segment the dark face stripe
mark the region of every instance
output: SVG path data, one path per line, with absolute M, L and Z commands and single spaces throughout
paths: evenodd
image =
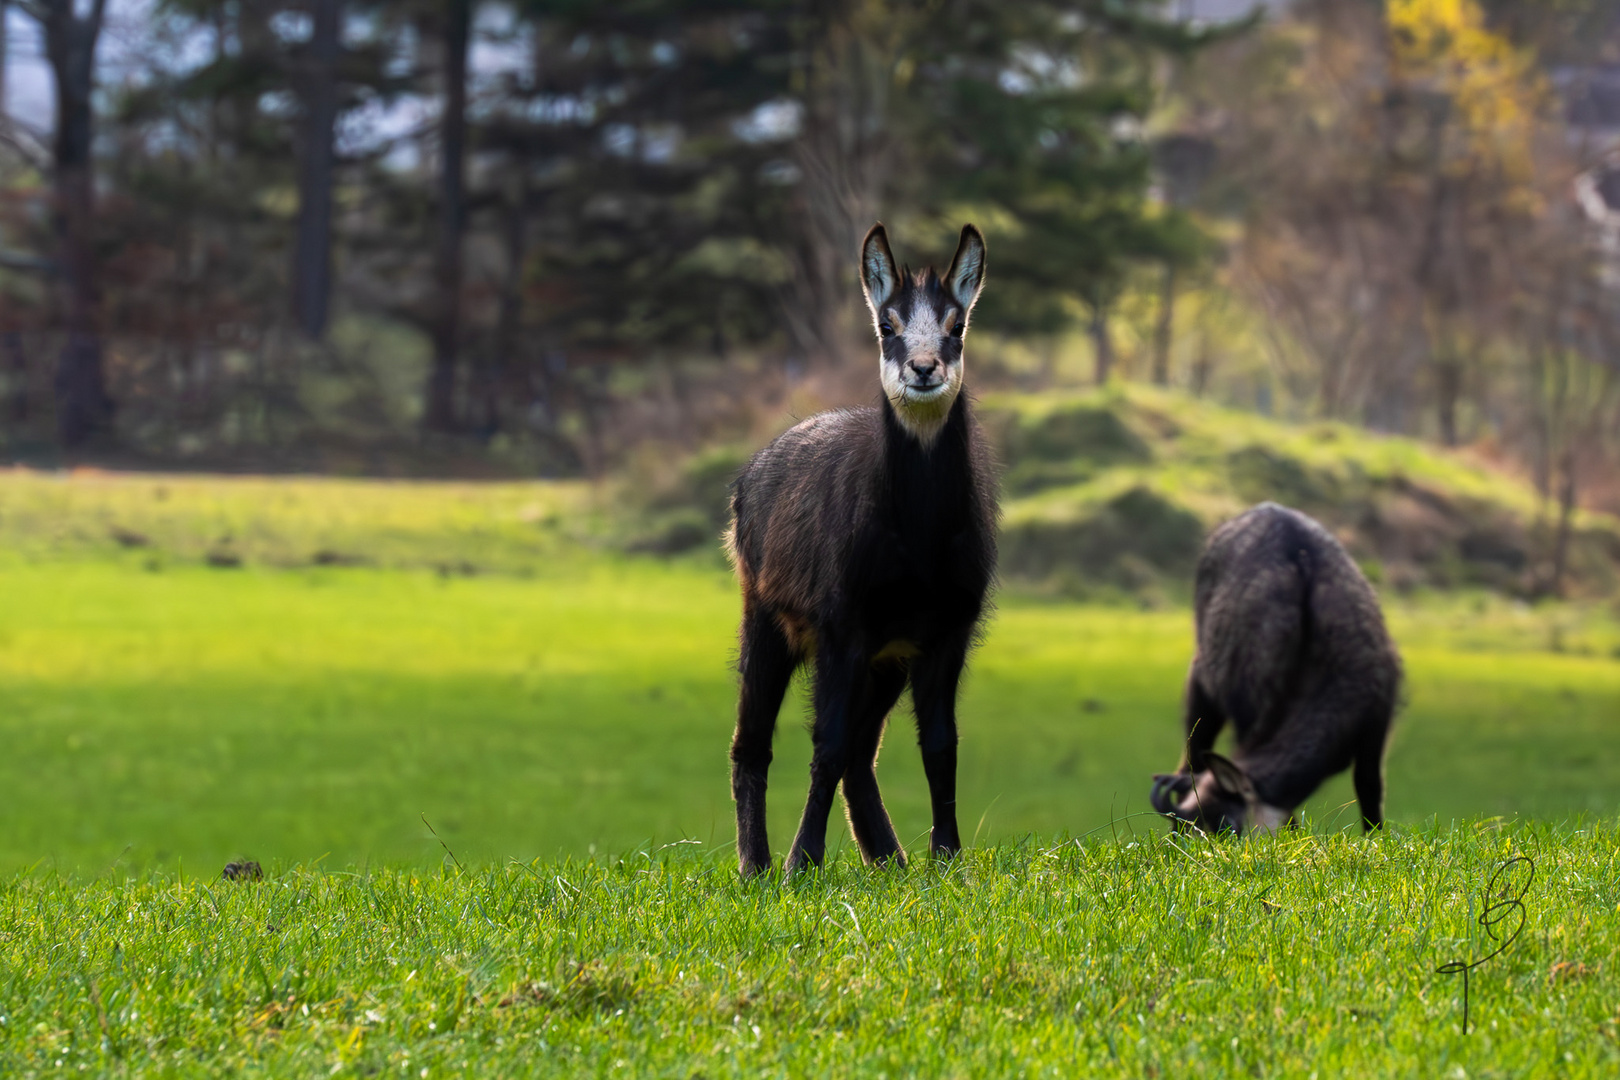
M 911 325 L 924 309 L 934 315 L 934 324 L 942 328 L 937 343 L 937 358 L 948 367 L 960 362 L 963 349 L 962 339 L 943 331 L 947 314 L 957 312 L 956 323 L 960 324 L 964 318 L 961 307 L 946 291 L 933 271 L 929 270 L 915 277 L 905 276 L 892 298 L 884 307 L 884 311 L 894 310 L 905 325 Z M 909 358 L 909 350 L 902 332 L 882 339 L 882 352 L 886 362 L 903 367 Z

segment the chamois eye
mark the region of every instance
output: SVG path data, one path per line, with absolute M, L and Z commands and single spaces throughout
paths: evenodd
M 951 327 L 950 336 L 957 339 L 962 339 L 965 328 L 964 324 L 960 320 Z
M 886 338 L 894 336 L 894 330 L 892 326 L 887 320 L 880 324 L 879 328 L 881 336 Z

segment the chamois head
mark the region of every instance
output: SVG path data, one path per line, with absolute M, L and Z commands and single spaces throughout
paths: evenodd
M 1155 776 L 1150 800 L 1155 810 L 1172 818 L 1178 823 L 1186 823 L 1206 832 L 1216 833 L 1226 831 L 1240 835 L 1251 827 L 1273 832 L 1287 822 L 1291 814 L 1288 810 L 1268 805 L 1260 799 L 1251 779 L 1240 765 L 1213 752 L 1204 754 L 1206 769 L 1198 773 L 1159 774 Z
M 943 280 L 930 268 L 918 274 L 897 270 L 882 223 L 870 229 L 862 245 L 861 278 L 881 347 L 880 375 L 884 391 L 902 427 L 926 446 L 937 437 L 963 384 L 963 340 L 972 308 L 983 286 L 986 248 L 981 233 L 971 224 L 963 226 L 956 255 Z

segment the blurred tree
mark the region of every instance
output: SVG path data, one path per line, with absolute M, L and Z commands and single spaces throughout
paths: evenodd
M 462 237 L 465 219 L 465 165 L 467 134 L 467 64 L 474 5 L 471 0 L 444 0 L 439 22 L 443 52 L 442 75 L 443 86 L 438 149 L 439 166 L 438 223 L 434 260 L 433 356 L 425 393 L 424 424 L 429 431 L 450 432 L 457 428 L 456 393 L 462 286 Z
M 60 309 L 65 337 L 54 380 L 58 435 L 64 450 L 75 451 L 109 431 L 114 406 L 107 392 L 104 372 L 93 234 L 95 191 L 93 162 L 94 126 L 95 55 L 105 12 L 105 0 L 92 0 L 86 13 L 81 16 L 73 0 L 20 0 L 19 6 L 43 27 L 47 58 L 55 81 L 56 122 L 52 148 L 52 220 L 57 241 L 56 266 Z
M 1500 292 L 1505 276 L 1500 260 L 1504 244 L 1537 209 L 1536 164 L 1532 143 L 1537 116 L 1545 111 L 1545 96 L 1529 55 L 1486 27 L 1483 10 L 1472 0 L 1390 0 L 1387 13 L 1392 64 L 1390 92 L 1386 98 L 1389 121 L 1406 129 L 1396 133 L 1395 182 L 1410 174 L 1422 184 L 1421 235 L 1412 274 L 1424 307 L 1422 313 L 1440 441 L 1449 446 L 1459 442 L 1457 411 L 1463 387 L 1480 350 L 1482 311 L 1477 300 Z
M 1511 325 L 1525 358 L 1513 391 L 1528 407 L 1532 431 L 1532 474 L 1544 508 L 1556 504 L 1556 519 L 1549 528 L 1544 562 L 1531 586 L 1538 595 L 1563 595 L 1574 516 L 1587 470 L 1586 459 L 1603 460 L 1610 435 L 1620 422 L 1620 297 L 1615 291 L 1612 270 L 1606 271 L 1601 246 L 1594 243 L 1590 223 L 1571 213 L 1547 221 L 1516 248 L 1514 266 L 1517 290 Z
M 859 235 L 880 213 L 918 225 L 971 215 L 986 219 L 1012 273 L 1022 243 L 1048 264 L 983 316 L 1013 333 L 1056 332 L 1134 260 L 1164 258 L 1190 223 L 1144 196 L 1149 156 L 1137 132 L 1153 98 L 1152 58 L 1168 51 L 1151 3 L 1036 5 L 1021 13 L 961 0 L 945 14 L 915 0 L 527 0 L 479 19 L 471 0 L 163 0 L 146 26 L 139 74 L 113 89 L 97 229 L 104 260 L 101 330 L 118 344 L 113 392 L 101 391 L 103 429 L 119 399 L 118 437 L 152 455 L 316 454 L 322 442 L 405 436 L 399 424 L 531 443 L 556 469 L 603 461 L 624 438 L 692 435 L 800 365 L 836 364 L 849 354 L 862 318 L 850 266 Z M 336 316 L 419 333 L 429 349 L 413 390 L 349 335 L 327 336 Z M 762 356 L 787 359 L 749 383 L 708 373 Z M 484 73 L 468 62 L 475 39 L 495 66 Z M 1052 220 L 1072 225 L 1066 236 L 1040 236 Z M 656 392 L 669 408 L 636 405 Z
M 1114 357 L 1108 318 L 1132 265 L 1148 260 L 1176 269 L 1193 265 L 1210 251 L 1202 231 L 1181 207 L 1149 197 L 1153 158 L 1144 128 L 1159 99 L 1159 65 L 1167 58 L 1185 57 L 1247 25 L 1199 30 L 1160 20 L 1160 5 L 1149 3 L 1031 3 L 1014 5 L 958 0 L 949 19 L 922 19 L 925 30 L 908 83 L 921 203 L 938 214 L 958 206 L 982 216 L 997 257 L 999 288 L 987 294 L 980 318 L 988 325 L 1009 334 L 1051 336 L 1070 326 L 1083 306 L 1094 345 L 1097 382 L 1107 381 Z
M 334 158 L 334 131 L 337 109 L 341 6 L 338 0 L 311 0 L 313 13 L 311 38 L 295 68 L 303 104 L 299 143 L 299 203 L 293 273 L 295 309 L 301 331 L 309 338 L 317 341 L 325 334 L 330 304 L 331 280 L 331 229 Z

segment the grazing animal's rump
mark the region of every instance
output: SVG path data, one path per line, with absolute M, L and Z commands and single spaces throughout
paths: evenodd
M 1325 779 L 1354 764 L 1354 783 L 1365 830 L 1383 824 L 1383 760 L 1402 670 L 1372 587 L 1338 541 L 1311 517 L 1265 502 L 1217 528 L 1207 542 L 1196 570 L 1195 607 L 1197 650 L 1188 675 L 1185 699 L 1186 755 L 1177 774 L 1156 776 L 1151 799 L 1156 810 L 1212 830 L 1280 827 Z M 1210 752 L 1218 733 L 1230 721 L 1237 745 L 1231 761 Z
M 984 444 L 962 389 L 963 334 L 983 281 L 984 243 L 974 226 L 964 226 L 954 262 L 942 281 L 932 270 L 916 275 L 897 271 L 881 224 L 862 243 L 862 280 L 880 342 L 883 399 L 874 407 L 825 413 L 804 421 L 758 452 L 733 485 L 729 547 L 743 591 L 738 718 L 731 753 L 740 869 L 747 876 L 772 866 L 765 821 L 765 791 L 777 714 L 792 673 L 802 663 L 813 662 L 813 754 L 809 795 L 787 862 L 789 872 L 822 862 L 832 795 L 841 782 L 852 833 L 868 862 L 905 859 L 880 797 L 873 767 L 887 716 L 909 681 L 933 811 L 932 852 L 949 856 L 961 847 L 955 814 L 956 688 L 985 603 L 995 561 L 995 494 Z

